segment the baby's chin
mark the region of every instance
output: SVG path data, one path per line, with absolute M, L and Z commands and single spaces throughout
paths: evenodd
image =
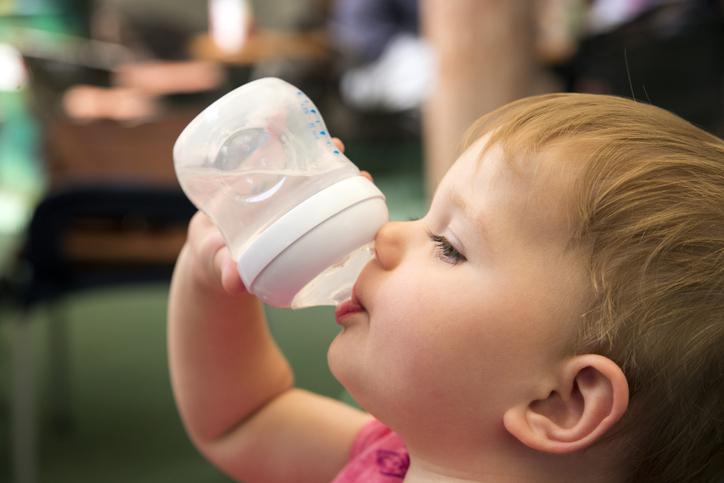
M 369 381 L 367 381 L 363 371 L 364 365 L 364 359 L 361 351 L 352 349 L 349 347 L 356 345 L 354 341 L 346 340 L 348 335 L 344 333 L 349 329 L 343 329 L 330 344 L 327 354 L 327 360 L 330 371 L 337 381 L 357 400 L 357 397 L 362 395 L 364 388 L 369 385 Z M 361 348 L 359 343 L 357 349 Z
M 385 394 L 382 385 L 375 375 L 363 371 L 366 366 L 362 362 L 362 353 L 349 354 L 345 345 L 340 343 L 339 336 L 331 343 L 328 352 L 328 364 L 331 372 L 337 381 L 341 384 L 348 394 L 358 406 L 378 419 L 383 421 L 384 413 L 381 409 L 390 402 L 381 401 L 379 396 Z
M 331 342 L 327 352 L 327 362 L 332 375 L 343 385 L 345 385 L 345 381 L 352 368 L 351 369 L 352 362 L 349 358 L 345 358 L 345 351 L 344 347 L 345 343 L 342 338 L 343 329 Z

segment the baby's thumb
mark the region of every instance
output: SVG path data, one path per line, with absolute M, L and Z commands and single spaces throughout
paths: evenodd
M 224 247 L 216 253 L 214 262 L 215 262 L 216 269 L 220 275 L 221 283 L 224 290 L 231 295 L 239 295 L 246 292 L 246 289 L 238 272 L 237 265 L 231 256 L 227 248 Z

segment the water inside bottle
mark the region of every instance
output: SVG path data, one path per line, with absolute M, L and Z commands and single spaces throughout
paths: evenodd
M 291 302 L 291 307 L 295 309 L 315 306 L 328 305 L 335 306 L 345 301 L 352 295 L 352 291 L 357 278 L 366 264 L 374 255 L 374 244 L 372 242 L 362 246 L 348 255 L 343 259 L 326 269 L 300 290 Z
M 313 174 L 303 173 L 298 170 L 253 170 L 240 172 L 194 167 L 177 167 L 179 179 L 183 180 L 183 189 L 201 210 L 210 216 L 222 233 L 233 257 L 237 261 L 248 245 L 265 229 L 281 216 L 310 196 L 342 179 L 358 173 L 358 169 L 351 164 L 325 172 Z

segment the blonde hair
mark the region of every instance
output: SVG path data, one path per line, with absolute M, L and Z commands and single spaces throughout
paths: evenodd
M 583 172 L 575 185 L 573 213 L 576 223 L 571 240 L 589 247 L 589 264 L 593 304 L 582 316 L 575 348 L 578 353 L 596 352 L 612 359 L 625 371 L 630 387 L 631 405 L 616 434 L 632 435 L 626 457 L 632 472 L 630 481 L 653 482 L 715 481 L 721 474 L 724 434 L 724 142 L 663 109 L 617 97 L 582 94 L 554 94 L 521 99 L 480 118 L 469 132 L 468 142 L 490 132 L 489 147 L 499 142 L 510 159 L 528 158 L 549 147 L 562 146 L 568 162 L 581 164 Z

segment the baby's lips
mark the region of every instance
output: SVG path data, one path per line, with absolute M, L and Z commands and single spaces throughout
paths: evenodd
M 338 322 L 347 314 L 357 312 L 366 311 L 365 307 L 359 299 L 357 293 L 357 284 L 354 285 L 350 298 L 344 301 L 337 306 L 335 311 L 335 315 Z
M 354 298 L 351 298 L 338 305 L 335 311 L 335 316 L 337 321 L 340 322 L 347 314 L 354 313 L 364 311 L 364 309 L 359 303 L 354 300 Z

